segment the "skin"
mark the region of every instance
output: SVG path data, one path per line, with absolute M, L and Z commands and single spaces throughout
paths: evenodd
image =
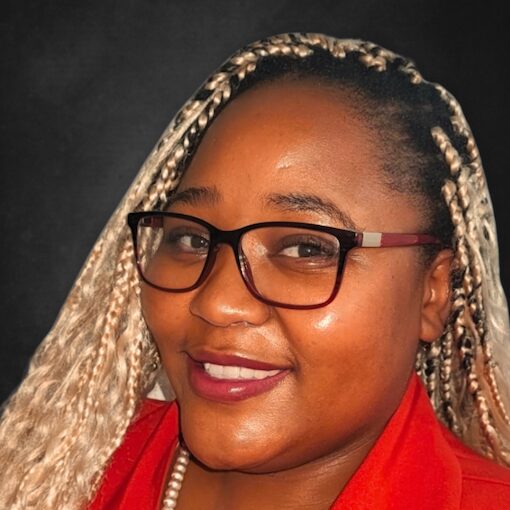
M 449 309 L 449 280 L 451 253 L 444 249 L 427 268 L 421 262 L 419 248 L 355 248 L 347 259 L 339 294 L 329 306 L 312 310 L 292 310 L 268 306 L 253 297 L 243 283 L 230 248 L 222 246 L 212 273 L 200 288 L 183 294 L 165 293 L 145 285 L 141 288 L 143 310 L 180 405 L 182 434 L 193 456 L 179 499 L 179 508 L 245 509 L 327 509 L 364 459 L 400 402 L 412 372 L 419 339 L 430 342 L 441 334 Z M 425 232 L 424 214 L 413 198 L 390 191 L 383 183 L 377 140 L 341 92 L 307 82 L 281 81 L 247 91 L 229 105 L 208 130 L 180 184 L 180 190 L 196 187 L 215 187 L 219 194 L 217 202 L 175 203 L 170 210 L 197 216 L 225 230 L 257 222 L 275 220 L 300 221 L 350 228 L 324 212 L 286 209 L 265 203 L 269 193 L 313 193 L 345 210 L 360 230 L 387 232 Z M 192 392 L 186 373 L 186 351 L 199 347 L 215 352 L 235 354 L 289 367 L 290 373 L 273 391 L 238 402 L 225 404 L 202 399 Z

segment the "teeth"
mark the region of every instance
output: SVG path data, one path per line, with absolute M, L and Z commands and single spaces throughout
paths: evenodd
M 273 376 L 279 373 L 281 370 L 264 370 L 252 369 L 244 367 L 219 365 L 210 363 L 204 363 L 204 368 L 207 374 L 214 378 L 230 380 L 238 380 L 242 379 L 251 380 L 258 380 Z

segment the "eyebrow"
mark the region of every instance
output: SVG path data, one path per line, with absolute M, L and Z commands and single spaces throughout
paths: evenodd
M 290 194 L 271 193 L 265 197 L 265 202 L 267 206 L 279 209 L 283 211 L 292 211 L 320 213 L 325 214 L 344 227 L 356 231 L 360 230 L 349 214 L 345 211 L 329 200 L 313 194 L 295 192 Z M 214 185 L 213 187 L 191 187 L 177 192 L 169 198 L 169 205 L 180 203 L 193 206 L 204 205 L 217 206 L 222 200 L 222 195 Z

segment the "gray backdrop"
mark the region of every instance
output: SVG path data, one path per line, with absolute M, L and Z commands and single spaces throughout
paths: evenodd
M 504 286 L 510 290 L 510 272 L 505 263 L 509 255 L 506 160 L 509 143 L 505 126 L 508 80 L 503 78 L 507 57 L 506 21 L 500 2 L 449 2 L 442 0 L 339 0 L 335 1 L 259 0 L 151 0 L 53 1 L 3 0 L 0 13 L 1 83 L 1 247 L 1 303 L 2 325 L 0 367 L 0 402 L 6 397 L 20 381 L 30 355 L 51 326 L 66 295 L 90 248 L 149 151 L 176 110 L 210 73 L 238 47 L 265 36 L 286 31 L 318 31 L 341 37 L 362 37 L 414 58 L 425 77 L 442 83 L 458 97 L 477 138 L 485 164 L 499 226 Z

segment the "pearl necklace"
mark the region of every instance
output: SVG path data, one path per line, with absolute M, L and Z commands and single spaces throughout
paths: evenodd
M 178 449 L 179 453 L 175 462 L 172 473 L 165 491 L 162 506 L 162 510 L 176 509 L 179 494 L 189 461 L 189 451 L 178 443 Z

